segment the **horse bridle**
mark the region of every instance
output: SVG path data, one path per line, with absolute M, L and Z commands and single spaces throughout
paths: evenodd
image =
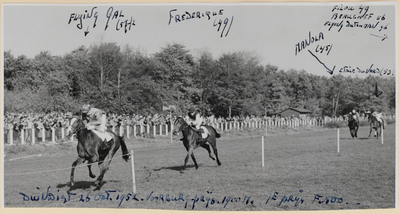
M 74 133 L 72 130 L 71 128 L 71 132 L 68 134 L 68 138 L 69 137 L 86 128 L 84 125 L 83 127 L 82 127 L 79 129 L 74 129 Z M 73 117 L 76 119 L 74 122 L 74 123 L 78 121 L 77 120 L 81 120 L 81 119 L 77 117 Z

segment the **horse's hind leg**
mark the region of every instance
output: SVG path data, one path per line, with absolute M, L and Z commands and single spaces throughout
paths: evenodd
M 205 148 L 208 152 L 209 153 L 209 157 L 213 160 L 215 161 L 215 158 L 212 156 L 211 151 L 209 145 L 205 143 L 206 144 L 202 144 L 201 147 Z
M 102 160 L 99 161 L 100 174 L 95 182 L 96 186 L 97 186 L 96 190 L 98 190 L 101 188 L 101 184 L 105 174 L 108 171 L 110 163 L 111 163 L 112 159 L 119 147 L 120 146 L 115 146 L 115 144 L 114 144 L 107 156 Z
M 74 186 L 74 175 L 75 167 L 79 164 L 83 163 L 86 160 L 83 158 L 79 157 L 73 162 L 70 176 L 70 181 L 71 187 Z
M 109 162 L 112 160 L 108 161 L 108 155 L 105 160 L 100 160 L 100 162 L 98 164 L 100 170 L 100 174 L 96 180 L 95 183 L 96 187 L 97 186 L 96 190 L 99 190 L 101 188 L 101 184 L 103 179 L 106 172 L 109 168 Z
M 89 174 L 89 175 L 91 178 L 95 178 L 97 176 L 93 174 L 91 169 L 92 163 L 90 163 L 86 166 L 88 166 Z
M 216 159 L 218 165 L 220 166 L 221 164 L 220 159 L 219 161 L 218 153 L 216 145 L 216 140 L 214 139 L 213 141 L 212 139 L 210 143 L 213 149 Z

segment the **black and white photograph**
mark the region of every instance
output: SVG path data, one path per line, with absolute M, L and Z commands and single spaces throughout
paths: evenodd
M 1 3 L 2 70 L 1 77 L 1 209 L 16 208 L 101 208 L 125 210 L 204 211 L 363 211 L 371 210 L 390 211 L 397 210 L 398 194 L 396 101 L 398 60 L 398 3 L 392 1 L 358 2 L 214 3 L 77 3 L 67 4 Z

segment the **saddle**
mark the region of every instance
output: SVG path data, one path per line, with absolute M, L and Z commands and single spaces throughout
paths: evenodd
M 113 139 L 112 139 L 108 141 L 102 140 L 102 142 L 100 144 L 99 149 L 102 150 L 109 150 L 111 148 L 113 141 Z
M 91 131 L 99 137 L 100 137 L 101 141 L 100 147 L 99 147 L 101 150 L 110 149 L 112 145 L 113 138 L 112 134 L 106 131 L 104 132 L 97 131 L 99 130 L 92 129 Z
M 195 127 L 191 126 L 191 128 L 199 134 L 202 138 L 206 138 L 209 134 L 207 128 L 205 126 L 201 125 L 200 128 L 201 129 L 196 129 Z

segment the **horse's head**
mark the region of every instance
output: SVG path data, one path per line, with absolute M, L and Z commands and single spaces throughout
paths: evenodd
M 368 119 L 368 122 L 371 122 L 372 117 L 372 113 L 365 113 Z
M 69 131 L 69 135 L 72 135 L 85 128 L 85 125 L 82 119 L 78 117 L 74 117 L 71 119 L 71 123 L 70 126 L 67 131 L 68 133 Z
M 173 134 L 176 135 L 181 131 L 188 126 L 188 125 L 182 117 L 179 117 L 174 121 L 173 126 L 174 124 Z
M 350 113 L 346 116 L 348 116 L 348 121 L 352 121 L 354 119 L 352 114 Z

